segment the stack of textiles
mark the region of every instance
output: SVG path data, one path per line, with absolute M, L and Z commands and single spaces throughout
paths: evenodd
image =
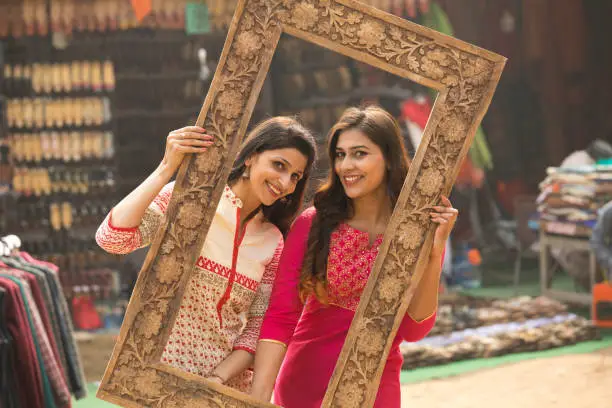
M 400 346 L 404 359 L 403 369 L 411 369 L 422 367 L 439 365 L 462 360 L 478 358 L 485 358 L 509 354 L 550 349 L 573 344 L 598 338 L 597 330 L 590 321 L 572 314 L 565 314 L 553 317 L 546 317 L 531 319 L 521 322 L 510 322 L 453 332 L 448 335 L 430 336 L 416 343 L 403 342 Z
M 435 336 L 473 328 L 511 322 L 522 322 L 534 318 L 553 317 L 567 312 L 567 307 L 560 302 L 544 297 L 533 298 L 526 296 L 503 300 L 496 300 L 463 296 L 458 298 L 440 301 L 436 323 L 429 336 Z
M 37 260 L 25 252 L 13 251 L 11 255 L 0 256 L 0 388 L 0 408 L 62 408 L 71 406 L 73 396 L 78 399 L 86 397 L 86 385 L 81 363 L 78 353 L 68 307 L 58 279 L 58 268 L 53 264 Z
M 612 166 L 597 165 L 572 168 L 548 168 L 547 177 L 540 185 L 540 194 L 537 200 L 540 223 L 541 228 L 550 233 L 575 236 L 589 236 L 596 222 L 598 209 L 612 199 Z

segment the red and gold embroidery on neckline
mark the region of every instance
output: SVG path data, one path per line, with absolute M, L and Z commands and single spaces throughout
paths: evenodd
M 370 244 L 368 233 L 354 228 L 344 222 L 338 226 L 331 236 L 327 274 L 329 303 L 347 309 L 355 311 L 370 274 L 383 239 L 383 234 L 378 235 L 374 243 Z

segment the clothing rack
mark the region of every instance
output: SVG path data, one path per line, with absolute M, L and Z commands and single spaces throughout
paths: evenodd
M 40 408 L 54 407 L 59 408 L 70 407 L 73 396 L 78 399 L 86 397 L 86 385 L 67 303 L 60 285 L 58 268 L 53 264 L 36 259 L 26 252 L 20 250 L 21 239 L 15 235 L 0 237 L 0 386 L 3 391 L 0 395 L 0 406 L 7 408 L 27 407 Z

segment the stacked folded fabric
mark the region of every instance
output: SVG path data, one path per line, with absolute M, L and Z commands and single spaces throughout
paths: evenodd
M 567 307 L 560 302 L 544 297 L 531 298 L 527 296 L 514 298 L 507 300 L 495 300 L 462 296 L 458 298 L 444 300 L 439 307 L 436 324 L 429 335 L 433 336 L 440 335 L 467 329 L 503 323 L 525 321 L 532 318 L 551 317 L 566 313 Z
M 560 316 L 532 319 L 521 322 L 510 322 L 453 332 L 449 335 L 427 337 L 416 343 L 403 342 L 400 346 L 404 359 L 403 369 L 411 369 L 420 367 L 433 366 L 467 359 L 484 358 L 515 353 L 544 350 L 573 344 L 598 338 L 598 333 L 595 327 L 587 320 L 572 314 L 565 314 Z
M 597 329 L 587 320 L 567 312 L 567 307 L 558 301 L 543 297 L 534 298 L 526 296 L 502 300 L 455 295 L 441 299 L 436 324 L 427 338 L 415 343 L 403 342 L 400 347 L 404 360 L 403 369 L 432 366 L 466 359 L 491 357 L 500 355 L 554 348 L 594 339 L 598 337 Z
M 547 232 L 565 235 L 588 236 L 596 221 L 598 209 L 612 199 L 612 165 L 600 165 L 571 168 L 548 168 L 546 178 L 540 185 L 540 194 L 537 200 L 540 222 Z

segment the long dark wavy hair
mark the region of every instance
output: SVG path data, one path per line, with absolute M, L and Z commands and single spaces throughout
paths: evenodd
M 327 151 L 331 168 L 327 180 L 314 195 L 314 205 L 316 212 L 309 235 L 307 252 L 304 259 L 299 287 L 302 300 L 304 302 L 309 294 L 314 294 L 321 303 L 327 303 L 327 262 L 329 253 L 331 234 L 340 224 L 353 216 L 352 201 L 345 193 L 339 177 L 334 169 L 338 139 L 342 132 L 352 129 L 361 131 L 380 148 L 385 158 L 387 191 L 394 207 L 401 191 L 410 163 L 398 124 L 391 114 L 376 105 L 363 108 L 348 108 L 328 134 L 328 147 Z
M 278 116 L 266 120 L 258 124 L 248 135 L 240 150 L 238 155 L 233 164 L 228 180 L 230 186 L 236 183 L 246 170 L 246 161 L 253 156 L 266 151 L 288 148 L 295 148 L 307 158 L 307 164 L 302 177 L 297 184 L 294 192 L 276 201 L 270 206 L 262 206 L 262 211 L 266 220 L 278 227 L 283 234 L 287 232 L 291 224 L 302 204 L 305 190 L 313 164 L 316 159 L 316 143 L 312 133 L 295 119 L 290 117 Z

